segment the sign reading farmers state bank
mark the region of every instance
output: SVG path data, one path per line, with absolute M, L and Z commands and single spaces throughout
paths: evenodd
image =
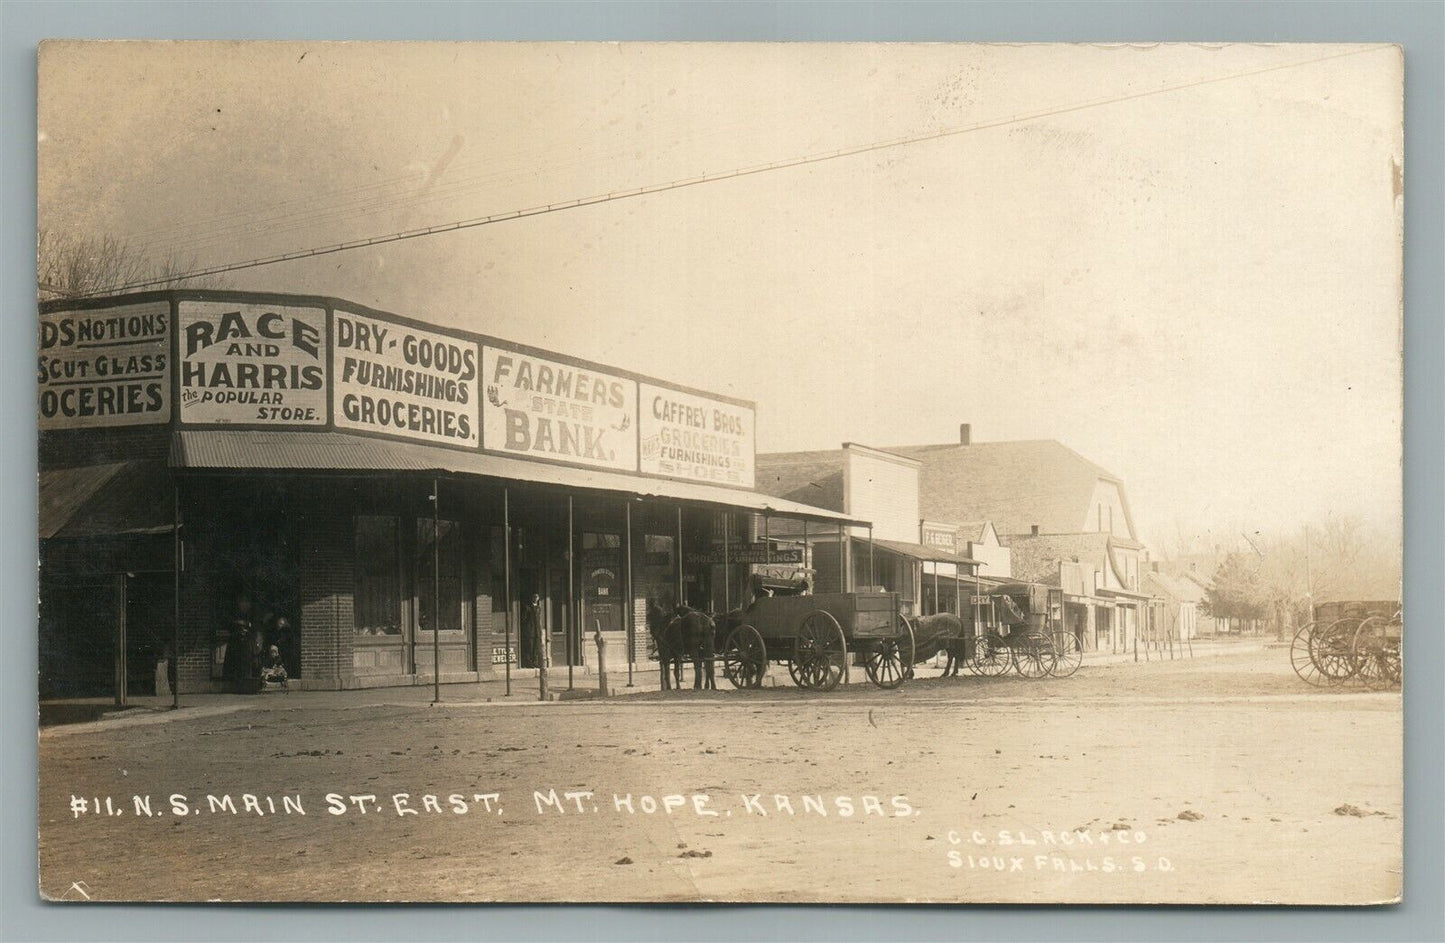
M 637 470 L 636 428 L 637 382 L 609 374 L 595 368 L 571 365 L 508 349 L 488 345 L 483 348 L 483 446 L 488 450 L 531 458 L 632 472 Z
M 187 423 L 306 425 L 326 424 L 325 312 L 321 308 L 250 303 L 183 301 L 179 305 L 180 355 L 180 419 Z
M 162 301 L 102 309 L 51 312 L 40 316 L 38 372 L 39 429 L 45 430 L 138 425 L 170 421 L 169 343 L 170 303 Z
M 334 313 L 333 363 L 332 368 L 334 425 L 339 429 L 377 432 L 434 443 L 477 447 L 480 433 L 477 391 L 478 353 L 477 343 L 339 310 Z
M 699 395 L 643 383 L 639 386 L 641 442 L 641 472 L 680 479 L 752 488 L 754 484 L 755 416 L 751 407 L 724 402 Z

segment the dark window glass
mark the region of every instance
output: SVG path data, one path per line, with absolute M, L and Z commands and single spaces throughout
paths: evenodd
M 358 635 L 400 635 L 400 602 L 398 532 L 398 519 L 390 516 L 358 516 L 355 520 L 355 570 L 354 623 Z

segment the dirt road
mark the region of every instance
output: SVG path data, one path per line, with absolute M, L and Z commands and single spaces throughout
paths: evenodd
M 361 705 L 322 709 L 267 698 L 251 710 L 144 725 L 104 723 L 41 734 L 41 889 L 53 898 L 193 900 L 649 900 L 1365 903 L 1392 899 L 1401 888 L 1401 716 L 1399 694 L 1321 692 L 1302 685 L 1274 650 L 1211 659 L 1089 668 L 1067 680 L 921 680 L 889 693 L 861 683 L 822 697 L 781 690 L 643 696 L 594 702 L 469 706 Z

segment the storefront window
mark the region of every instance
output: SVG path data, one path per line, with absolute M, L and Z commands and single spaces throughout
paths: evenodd
M 434 562 L 439 561 L 441 616 L 439 628 L 443 631 L 460 631 L 463 627 L 465 561 L 460 522 L 441 520 L 435 524 L 431 518 L 417 519 L 417 568 L 418 629 L 428 631 L 434 627 L 433 610 L 438 587 L 434 577 Z M 439 542 L 434 538 L 434 534 L 439 534 Z
M 355 578 L 354 621 L 356 633 L 363 636 L 400 635 L 400 587 L 399 583 L 398 518 L 388 516 L 358 516 L 355 520 Z

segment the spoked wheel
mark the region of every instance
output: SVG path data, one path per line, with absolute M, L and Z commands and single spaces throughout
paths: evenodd
M 996 677 L 1006 673 L 1012 664 L 1010 651 L 1000 636 L 990 633 L 976 637 L 974 655 L 969 664 L 970 669 L 981 676 Z
M 799 687 L 826 692 L 834 689 L 842 679 L 846 670 L 848 655 L 846 642 L 840 625 L 832 615 L 822 610 L 815 610 L 804 619 L 798 630 L 790 671 Z
M 1083 655 L 1082 648 L 1076 636 L 1070 632 L 1064 631 L 1053 634 L 1052 640 L 1056 656 L 1056 662 L 1052 670 L 1054 677 L 1065 678 L 1070 676 L 1077 671 L 1082 662 Z
M 766 647 L 760 634 L 752 625 L 742 624 L 731 630 L 724 643 L 722 653 L 724 677 L 736 688 L 743 689 L 761 688 L 768 666 Z
M 1352 678 L 1357 668 L 1352 648 L 1354 632 L 1360 622 L 1352 618 L 1343 618 L 1331 623 L 1321 632 L 1312 633 L 1310 647 L 1313 662 L 1328 684 L 1340 684 Z
M 1393 641 L 1387 637 L 1387 628 L 1384 618 L 1373 617 L 1363 620 L 1355 631 L 1351 644 L 1356 678 L 1372 689 L 1384 689 L 1398 682 L 1400 675 L 1400 654 L 1397 640 Z
M 866 653 L 864 665 L 867 678 L 883 690 L 897 688 L 911 675 L 916 651 L 914 632 L 907 618 L 899 616 L 900 632 L 896 637 L 877 640 Z
M 1290 659 L 1293 669 L 1300 678 L 1309 684 L 1316 686 L 1323 686 L 1327 680 L 1317 666 L 1311 655 L 1312 638 L 1318 627 L 1316 623 L 1311 622 L 1302 627 L 1296 633 L 1290 645 Z
M 1032 679 L 1044 678 L 1053 671 L 1057 662 L 1057 655 L 1050 637 L 1042 634 L 1030 634 L 1023 639 L 1023 645 L 1016 645 L 1012 648 L 1014 668 L 1021 676 Z

